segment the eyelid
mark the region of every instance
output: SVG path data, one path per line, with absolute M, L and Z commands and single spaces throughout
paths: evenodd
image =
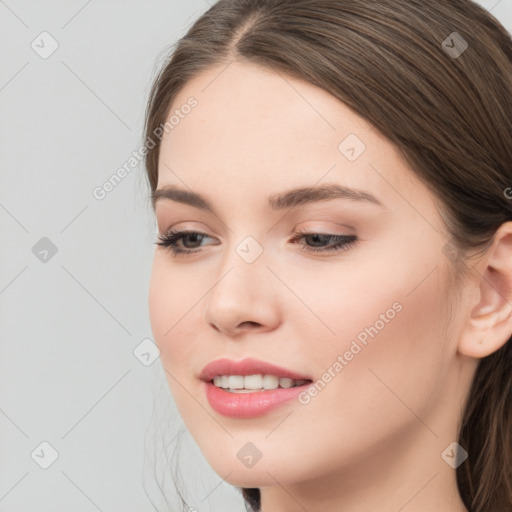
M 312 233 L 316 234 L 345 235 L 351 235 L 356 233 L 356 228 L 345 223 L 333 222 L 332 217 L 328 220 L 324 219 L 309 220 L 304 223 L 297 224 L 297 222 L 283 224 L 284 228 L 280 231 L 286 232 L 295 233 L 299 232 L 306 234 Z M 221 239 L 221 236 L 211 234 L 211 231 L 202 224 L 199 227 L 197 221 L 182 221 L 175 224 L 160 222 L 166 227 L 159 229 L 158 222 L 156 228 L 156 236 L 164 234 L 171 230 L 176 231 L 191 231 L 203 233 L 209 237 Z M 275 230 L 271 227 L 267 232 Z M 322 226 L 317 224 L 322 222 Z
M 328 221 L 326 220 L 319 219 L 315 221 L 307 221 L 306 223 L 298 224 L 296 228 L 293 229 L 293 231 L 303 231 L 336 235 L 337 234 L 341 235 L 344 234 L 348 235 L 355 234 L 356 228 L 345 223 L 333 222 L 332 220 Z
M 197 223 L 194 226 L 193 221 L 181 221 L 183 222 L 174 223 L 162 222 L 164 228 L 160 230 L 157 224 L 157 234 L 164 234 L 171 230 L 176 231 L 190 231 L 199 232 L 212 236 L 209 232 L 212 231 L 207 228 L 202 226 L 198 226 Z

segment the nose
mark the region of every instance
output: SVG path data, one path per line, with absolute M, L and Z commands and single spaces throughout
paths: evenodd
M 247 263 L 235 255 L 227 267 L 216 281 L 207 297 L 204 314 L 205 321 L 214 329 L 230 337 L 236 337 L 249 332 L 264 332 L 274 329 L 279 323 L 280 314 L 277 300 L 276 279 L 266 266 L 262 259 L 252 263 Z

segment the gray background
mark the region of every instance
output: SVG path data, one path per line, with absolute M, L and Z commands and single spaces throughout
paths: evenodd
M 152 337 L 148 316 L 147 293 L 155 230 L 141 164 L 137 165 L 102 201 L 93 197 L 93 189 L 103 184 L 141 146 L 144 109 L 152 77 L 163 51 L 180 37 L 195 18 L 210 6 L 205 0 L 117 0 L 46 1 L 0 0 L 0 122 L 0 226 L 2 237 L 0 256 L 0 511 L 154 511 L 143 485 L 152 494 L 152 466 L 144 460 L 145 438 L 150 450 L 160 454 L 151 417 L 156 395 L 162 412 L 169 399 L 158 359 L 147 367 L 132 352 L 143 340 Z M 243 511 L 242 499 L 209 468 L 187 434 L 182 447 L 184 479 L 199 486 L 192 496 L 197 510 Z M 480 1 L 512 32 L 512 0 Z M 46 59 L 30 46 L 35 39 L 39 52 L 48 51 L 52 40 L 39 35 L 45 30 L 60 46 Z M 181 425 L 171 403 L 167 420 L 159 422 L 164 431 Z M 39 466 L 50 460 L 51 452 L 42 442 L 48 442 L 59 454 L 48 470 Z M 54 255 L 33 250 L 44 251 L 44 236 L 58 249 Z

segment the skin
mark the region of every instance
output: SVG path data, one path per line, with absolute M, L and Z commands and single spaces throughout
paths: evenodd
M 500 348 L 512 333 L 512 222 L 502 225 L 491 247 L 479 258 L 459 294 L 449 278 L 453 263 L 442 249 L 450 239 L 439 213 L 435 196 L 416 178 L 394 146 L 368 123 L 328 93 L 312 85 L 248 63 L 236 62 L 207 70 L 187 84 L 172 104 L 173 111 L 194 95 L 199 105 L 163 137 L 160 155 L 158 188 L 171 184 L 205 195 L 215 208 L 216 215 L 166 199 L 157 202 L 155 212 L 160 234 L 171 228 L 196 230 L 209 236 L 202 240 L 184 240 L 196 254 L 173 256 L 170 250 L 156 245 L 149 291 L 150 320 L 172 394 L 188 429 L 215 472 L 234 486 L 261 487 L 263 512 L 309 510 L 356 512 L 375 510 L 382 512 L 466 511 L 456 487 L 455 472 L 440 455 L 456 439 L 461 408 L 480 359 Z M 402 308 L 307 405 L 292 401 L 257 419 L 225 418 L 210 407 L 198 375 L 211 359 L 254 357 L 309 375 L 316 381 L 346 352 L 360 332 L 372 325 L 398 301 Z M 358 188 L 377 196 L 383 206 L 340 198 L 273 212 L 267 197 L 300 186 L 332 183 Z M 290 241 L 299 227 L 311 233 L 354 234 L 359 238 L 350 249 L 331 253 L 306 253 L 315 240 Z M 337 149 L 348 134 L 356 134 L 367 148 L 353 163 Z M 250 265 L 234 249 L 249 235 L 263 247 L 263 253 Z M 249 440 L 261 451 L 262 459 L 248 469 L 236 455 Z M 325 238 L 319 247 L 330 247 Z

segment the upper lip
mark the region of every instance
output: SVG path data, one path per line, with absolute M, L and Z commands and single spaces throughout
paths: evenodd
M 201 372 L 199 378 L 204 381 L 209 382 L 216 376 L 221 375 L 239 375 L 244 376 L 257 374 L 274 375 L 280 378 L 284 377 L 296 380 L 311 380 L 310 377 L 302 375 L 296 372 L 264 361 L 251 358 L 245 358 L 238 361 L 225 358 L 221 358 L 212 361 L 205 366 Z

